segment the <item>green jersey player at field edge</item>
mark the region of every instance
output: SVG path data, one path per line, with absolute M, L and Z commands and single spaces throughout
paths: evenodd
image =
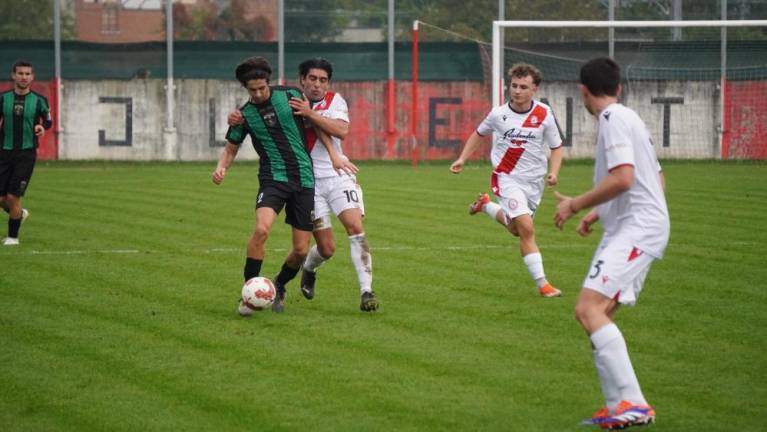
M 238 126 L 229 127 L 226 137 L 227 141 L 211 180 L 218 185 L 222 183 L 230 166 L 246 136 L 250 136 L 254 147 L 260 158 L 258 178 L 259 188 L 256 200 L 256 222 L 254 231 L 248 243 L 244 275 L 246 281 L 259 275 L 265 255 L 265 244 L 277 215 L 284 207 L 286 211 L 286 222 L 292 226 L 292 246 L 279 273 L 274 279 L 276 295 L 272 308 L 273 312 L 282 312 L 284 308 L 285 285 L 296 276 L 308 252 L 312 229 L 312 213 L 314 202 L 314 178 L 311 158 L 306 149 L 305 127 L 303 118 L 294 114 L 288 103 L 289 98 L 302 98 L 300 90 L 290 87 L 268 85 L 272 71 L 268 62 L 262 57 L 252 57 L 239 64 L 235 71 L 236 78 L 248 92 L 250 99 L 240 109 L 244 117 L 244 122 Z M 247 316 L 241 301 L 239 312 Z
M 30 89 L 34 78 L 33 66 L 29 61 L 18 60 L 13 64 L 11 75 L 14 85 L 13 89 L 0 94 L 0 205 L 9 215 L 7 236 L 3 241 L 3 245 L 10 246 L 19 245 L 19 233 L 21 224 L 30 213 L 22 207 L 22 199 L 31 179 L 37 155 L 38 139 L 43 136 L 45 129 L 50 129 L 52 122 L 48 102 L 46 98 Z

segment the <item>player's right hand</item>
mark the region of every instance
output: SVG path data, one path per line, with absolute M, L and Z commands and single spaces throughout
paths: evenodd
M 244 118 L 242 114 L 239 110 L 234 110 L 236 111 L 233 111 L 228 115 L 227 122 L 229 126 L 235 127 L 240 125 L 244 122 Z
M 226 174 L 226 168 L 218 168 L 213 172 L 212 176 L 212 180 L 214 184 L 219 185 L 222 183 Z
M 450 167 L 450 171 L 455 174 L 459 174 L 462 171 L 465 161 L 461 159 L 458 159 L 452 163 Z

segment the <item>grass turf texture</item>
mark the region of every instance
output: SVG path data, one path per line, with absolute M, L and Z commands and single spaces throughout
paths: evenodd
M 561 232 L 552 227 L 554 197 L 548 189 L 535 220 L 548 278 L 565 292 L 561 299 L 540 299 L 519 256 L 517 241 L 483 215 L 467 216 L 467 206 L 487 185 L 488 163 L 472 164 L 459 176 L 448 174 L 447 163 L 420 166 L 416 171 L 402 164 L 360 164 L 368 216 L 365 223 L 374 258 L 374 286 L 383 307 L 369 315 L 358 311 L 359 295 L 346 238 L 336 220 L 337 255 L 318 272 L 317 297 L 309 303 L 298 293 L 298 278 L 289 284 L 285 314 L 262 312 L 243 320 L 236 313 L 246 243 L 253 225 L 256 166 L 236 163 L 221 187 L 210 183 L 211 164 L 40 163 L 24 203 L 32 215 L 22 228 L 20 246 L 0 250 L 0 431 L 105 430 L 310 430 L 423 431 L 427 430 L 580 431 L 579 420 L 589 417 L 602 403 L 588 341 L 573 318 L 573 306 L 600 232 L 585 240 L 575 235 L 575 219 Z M 657 431 L 761 430 L 767 391 L 764 360 L 767 331 L 764 256 L 767 203 L 767 164 L 665 163 L 673 233 L 665 260 L 653 264 L 637 308 L 624 308 L 617 315 L 645 394 L 658 411 Z M 280 217 L 269 240 L 262 275 L 276 275 L 289 246 L 289 230 Z M 568 195 L 590 186 L 591 163 L 574 161 L 562 168 L 560 191 Z

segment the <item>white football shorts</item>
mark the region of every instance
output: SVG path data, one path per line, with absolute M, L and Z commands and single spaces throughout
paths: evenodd
M 340 176 L 328 177 L 315 180 L 315 193 L 314 216 L 315 220 L 325 218 L 328 225 L 323 224 L 322 229 L 330 227 L 329 221 L 327 217 L 332 213 L 338 215 L 348 209 L 355 208 L 359 208 L 364 216 L 364 206 L 362 190 L 360 186 L 356 183 L 356 178 L 348 175 L 342 175 Z
M 524 214 L 528 214 L 534 216 L 535 212 L 541 201 L 543 190 L 542 182 L 534 183 L 528 183 L 515 180 L 509 176 L 500 174 L 497 179 L 498 183 L 497 201 L 507 215 L 512 219 Z
M 598 292 L 611 299 L 615 299 L 621 304 L 631 306 L 635 304 L 643 286 L 644 281 L 652 263 L 655 258 L 645 253 L 634 245 L 635 243 L 627 236 L 619 234 L 611 238 L 603 238 L 596 250 L 589 270 L 583 284 L 584 287 Z

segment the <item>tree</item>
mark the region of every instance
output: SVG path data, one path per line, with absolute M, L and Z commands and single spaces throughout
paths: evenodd
M 331 41 L 343 31 L 349 21 L 349 17 L 343 13 L 336 0 L 293 0 L 285 3 L 285 39 L 289 42 L 316 42 Z
M 409 16 L 468 37 L 484 41 L 490 41 L 492 37 L 492 29 L 491 22 L 498 19 L 497 2 L 470 0 L 412 0 L 404 4 L 397 6 L 404 9 Z M 607 18 L 606 10 L 598 1 L 582 2 L 564 2 L 557 0 L 505 0 L 505 20 L 598 20 Z M 553 30 L 549 29 L 505 29 L 506 41 L 527 42 L 562 41 L 589 32 L 588 30 L 570 29 Z M 423 40 L 457 40 L 446 32 L 427 31 L 423 33 Z
M 50 0 L 0 0 L 0 40 L 12 40 L 33 39 L 52 40 L 54 24 L 53 19 L 53 6 Z M 73 39 L 75 34 L 73 17 L 62 14 L 61 19 L 61 39 Z

